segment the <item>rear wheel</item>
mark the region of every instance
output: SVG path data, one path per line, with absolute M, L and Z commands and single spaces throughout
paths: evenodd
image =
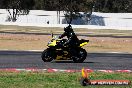
M 55 57 L 55 55 L 53 51 L 54 50 L 48 49 L 47 49 L 43 51 L 41 57 L 44 62 L 48 62 L 52 61 Z
M 75 52 L 77 53 L 73 55 L 72 58 L 75 63 L 82 63 L 86 58 L 87 54 L 86 50 L 81 48 L 82 49 L 80 49 L 76 51 Z

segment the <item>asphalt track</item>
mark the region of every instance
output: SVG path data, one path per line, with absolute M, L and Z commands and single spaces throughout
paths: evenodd
M 132 54 L 113 53 L 88 53 L 88 55 L 86 59 L 83 63 L 74 63 L 71 61 L 66 61 L 54 62 L 56 61 L 48 62 L 43 62 L 41 59 L 41 52 L 22 51 L 0 51 L 0 69 L 9 68 L 33 68 L 46 69 L 50 68 L 59 69 L 80 69 L 84 67 L 85 68 L 97 70 L 128 70 L 132 70 Z

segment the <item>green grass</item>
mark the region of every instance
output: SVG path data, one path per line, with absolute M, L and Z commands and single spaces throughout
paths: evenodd
M 84 87 L 80 85 L 79 80 L 81 76 L 81 73 L 47 73 L 39 72 L 41 73 L 24 72 L 18 73 L 4 72 L 0 72 L 0 88 L 84 88 Z M 122 80 L 120 79 L 128 80 L 132 81 L 132 73 L 109 73 L 93 72 L 95 73 L 90 73 L 90 77 L 92 80 L 97 79 L 118 79 Z M 101 86 L 94 86 L 90 85 L 92 86 L 87 86 L 87 88 L 132 88 L 132 85 L 128 85 L 124 86 L 122 85 L 118 86 L 114 85 L 110 86 L 111 85 Z

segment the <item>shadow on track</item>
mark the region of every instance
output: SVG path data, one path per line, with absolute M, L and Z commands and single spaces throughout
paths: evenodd
M 72 61 L 65 61 L 67 60 L 63 61 L 53 61 L 50 63 L 75 63 L 71 60 Z M 95 62 L 81 62 L 84 63 L 97 63 Z

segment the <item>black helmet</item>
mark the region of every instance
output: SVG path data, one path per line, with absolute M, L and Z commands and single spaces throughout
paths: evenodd
M 64 31 L 67 32 L 72 32 L 73 30 L 71 25 L 68 25 L 65 29 L 64 27 Z

